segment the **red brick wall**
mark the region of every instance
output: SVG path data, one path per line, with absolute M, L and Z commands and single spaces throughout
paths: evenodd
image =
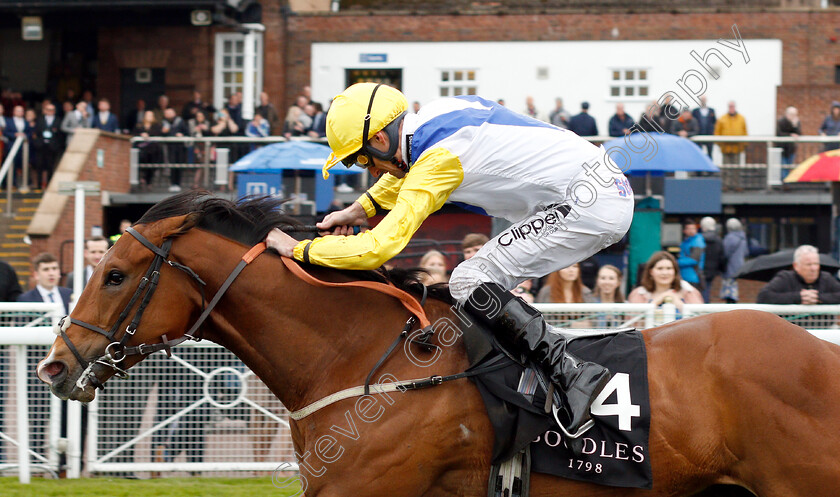
M 98 181 L 102 191 L 125 193 L 129 192 L 129 155 L 130 145 L 128 137 L 107 133 L 101 133 L 89 155 L 78 178 L 79 181 Z M 51 236 L 46 237 L 29 235 L 32 241 L 30 252 L 32 257 L 42 252 L 49 252 L 60 258 L 61 243 L 74 238 L 74 223 L 75 197 L 70 195 L 62 211 L 58 222 Z M 102 202 L 101 195 L 85 197 L 85 237 L 89 237 L 92 226 L 104 226 Z M 72 267 L 72 259 L 73 243 L 64 248 L 65 256 L 60 262 L 63 271 L 69 271 Z M 97 165 L 97 149 L 104 150 L 104 167 L 100 169 Z
M 112 109 L 120 109 L 120 68 L 166 67 L 166 93 L 170 99 L 170 104 L 178 111 L 190 100 L 194 89 L 201 92 L 205 101 L 213 101 L 215 34 L 229 30 L 219 27 L 171 26 L 129 28 L 99 28 L 99 70 L 97 82 L 97 97 L 107 97 L 111 102 Z M 284 93 L 284 42 L 285 30 L 279 2 L 264 6 L 263 23 L 267 29 L 264 35 L 264 75 L 263 86 L 279 109 L 283 109 Z M 157 102 L 149 102 L 146 107 L 152 108 Z
M 819 7 L 819 0 L 740 0 L 736 2 L 729 0 L 695 0 L 691 2 L 675 2 L 667 0 L 491 0 L 415 0 L 408 2 L 401 0 L 341 0 L 341 11 L 399 11 L 417 13 L 445 13 L 462 14 L 466 12 L 475 13 L 513 13 L 522 12 L 541 13 L 561 10 L 598 13 L 608 10 L 615 11 L 656 11 L 725 10 L 729 11 L 762 8 L 775 8 L 784 4 L 800 7 L 810 5 Z
M 778 110 L 792 104 L 800 108 L 804 134 L 815 134 L 832 101 L 840 98 L 840 86 L 834 85 L 834 65 L 840 65 L 840 42 L 835 41 L 840 35 L 840 10 L 790 11 L 775 10 L 766 12 L 687 13 L 631 13 L 625 12 L 601 14 L 567 13 L 500 15 L 374 15 L 368 13 L 316 14 L 291 16 L 288 20 L 288 54 L 286 86 L 286 106 L 303 85 L 309 84 L 311 43 L 315 42 L 430 41 L 477 41 L 612 40 L 611 31 L 614 26 L 620 28 L 620 40 L 697 39 L 732 38 L 731 26 L 736 23 L 743 39 L 781 39 L 783 43 L 783 82 L 777 102 Z
M 112 101 L 112 109 L 120 109 L 120 68 L 166 67 L 166 91 L 172 105 L 179 110 L 191 97 L 194 88 L 201 92 L 206 100 L 212 99 L 214 32 L 213 28 L 186 26 L 163 26 L 159 27 L 111 28 L 99 28 L 99 71 L 97 81 L 97 97 L 105 97 Z M 146 107 L 153 108 L 156 102 L 148 102 Z
M 263 82 L 264 91 L 268 92 L 271 101 L 276 107 L 282 119 L 285 115 L 286 102 L 294 97 L 300 90 L 299 88 L 292 91 L 291 96 L 287 95 L 286 88 L 286 72 L 297 72 L 297 67 L 287 65 L 288 56 L 287 31 L 286 21 L 281 10 L 283 2 L 263 2 L 263 17 L 262 22 L 266 29 L 264 33 Z
M 731 25 L 737 24 L 743 38 L 781 39 L 783 43 L 783 82 L 777 100 L 778 110 L 790 105 L 799 106 L 805 134 L 815 134 L 832 100 L 840 99 L 840 91 L 834 81 L 834 66 L 840 64 L 840 10 L 773 9 L 773 2 L 756 2 L 751 11 L 688 13 L 633 13 L 630 7 L 619 10 L 616 5 L 607 6 L 612 12 L 598 14 L 608 8 L 564 12 L 549 9 L 546 3 L 541 10 L 525 1 L 515 10 L 505 2 L 498 2 L 500 11 L 523 11 L 527 6 L 534 14 L 506 14 L 428 15 L 399 12 L 379 14 L 351 9 L 364 8 L 365 2 L 349 2 L 350 9 L 336 14 L 283 14 L 284 2 L 267 0 L 263 3 L 264 45 L 264 87 L 281 113 L 291 104 L 303 86 L 310 84 L 310 55 L 312 42 L 374 41 L 478 41 L 611 40 L 612 27 L 619 27 L 622 40 L 693 39 L 715 39 L 731 36 Z M 97 93 L 112 100 L 112 108 L 119 109 L 119 70 L 128 52 L 143 49 L 166 52 L 166 91 L 176 109 L 186 103 L 194 86 L 210 100 L 213 88 L 214 34 L 225 29 L 218 27 L 163 26 L 134 28 L 101 28 L 99 32 L 99 72 Z M 555 8 L 572 8 L 576 2 L 561 2 Z

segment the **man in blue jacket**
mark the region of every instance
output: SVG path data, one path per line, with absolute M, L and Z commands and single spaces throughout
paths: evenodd
M 680 253 L 678 262 L 682 279 L 695 286 L 698 290 L 702 290 L 702 281 L 701 281 L 705 260 L 705 252 L 706 244 L 702 234 L 698 234 L 698 228 L 696 222 L 692 219 L 687 219 L 683 225 L 683 229 L 684 239 L 680 246 Z
M 62 316 L 69 314 L 71 291 L 69 288 L 59 287 L 58 285 L 61 275 L 57 259 L 51 253 L 41 253 L 33 259 L 33 275 L 37 285 L 34 289 L 22 294 L 18 297 L 18 302 L 56 302 L 62 304 Z
M 110 102 L 104 98 L 98 102 L 98 112 L 92 116 L 91 127 L 101 129 L 99 130 L 115 133 L 119 133 L 120 130 L 117 118 L 115 115 L 110 112 Z
M 569 122 L 569 129 L 579 136 L 598 136 L 598 129 L 594 118 L 588 114 L 589 103 L 584 101 L 581 105 L 581 113 L 578 114 L 572 117 Z

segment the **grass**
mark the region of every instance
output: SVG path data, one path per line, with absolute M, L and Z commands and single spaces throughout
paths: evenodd
M 248 496 L 289 497 L 295 495 L 295 490 L 276 488 L 269 477 L 257 478 L 166 478 L 151 480 L 130 480 L 114 478 L 89 478 L 74 480 L 53 480 L 33 478 L 30 485 L 21 485 L 16 477 L 0 477 L 0 494 L 4 497 L 179 497 L 235 497 Z

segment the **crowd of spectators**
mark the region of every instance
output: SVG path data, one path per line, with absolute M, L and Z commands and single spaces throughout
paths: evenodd
M 218 137 L 239 136 L 256 138 L 274 135 L 320 137 L 326 136 L 326 114 L 321 103 L 311 101 L 309 87 L 304 87 L 301 94 L 290 108 L 284 121 L 267 92 L 262 92 L 254 109 L 254 118 L 250 121 L 243 118 L 241 92 L 234 92 L 219 110 L 204 99 L 199 91 L 194 91 L 190 100 L 179 109 L 173 108 L 167 95 L 160 95 L 155 103 L 137 100 L 133 109 L 122 116 L 113 113 L 108 98 L 95 98 L 91 91 L 85 91 L 79 99 L 70 94 L 63 100 L 48 98 L 36 103 L 25 102 L 20 93 L 5 90 L 0 99 L 0 154 L 4 159 L 17 136 L 24 136 L 30 144 L 30 178 L 22 178 L 22 153 L 16 156 L 14 184 L 18 188 L 25 183 L 31 188 L 45 188 L 73 134 L 80 128 L 97 128 L 104 131 L 141 137 Z M 152 140 L 141 140 L 135 144 L 140 151 L 140 163 L 202 163 L 216 152 L 212 147 L 206 148 L 199 142 L 161 144 Z M 253 149 L 250 145 L 228 144 L 232 161 Z M 181 190 L 181 169 L 173 168 L 169 172 L 172 192 Z M 141 180 L 146 187 L 152 182 L 155 169 L 144 169 Z M 198 172 L 194 180 L 201 180 Z
M 707 216 L 698 222 L 687 218 L 683 223 L 683 242 L 671 252 L 663 250 L 652 254 L 630 286 L 634 290 L 625 297 L 623 289 L 628 283 L 622 270 L 611 264 L 599 265 L 597 258 L 593 257 L 572 266 L 556 271 L 542 278 L 526 279 L 510 291 L 529 302 L 544 303 L 637 303 L 674 304 L 679 316 L 683 304 L 722 302 L 731 304 L 739 302 L 738 276 L 748 257 L 766 254 L 766 250 L 758 250 L 754 239 L 751 243 L 744 230 L 742 222 L 736 218 L 729 218 L 721 227 L 714 218 Z M 795 253 L 792 271 L 780 271 L 775 279 L 765 286 L 757 298 L 758 303 L 782 303 L 795 304 L 840 303 L 840 282 L 837 277 L 819 269 L 818 253 L 814 247 L 802 246 Z M 424 270 L 421 281 L 428 285 L 447 282 L 451 271 L 445 254 L 431 249 L 419 260 L 418 267 Z M 489 240 L 485 234 L 469 233 L 461 242 L 462 257 L 464 261 L 475 255 Z M 775 296 L 780 288 L 786 289 L 781 302 Z M 712 286 L 718 282 L 717 293 L 712 294 Z M 798 285 L 793 293 L 787 290 L 791 285 Z M 582 316 L 577 324 L 586 322 Z M 809 290 L 799 295 L 803 288 Z
M 311 99 L 311 88 L 306 85 L 283 115 L 274 105 L 266 91 L 259 95 L 253 120 L 243 119 L 241 91 L 230 94 L 224 106 L 218 109 L 204 99 L 199 91 L 194 91 L 191 99 L 177 111 L 167 95 L 160 95 L 155 104 L 138 99 L 134 109 L 122 116 L 115 115 L 107 98 L 96 98 L 91 91 L 84 91 L 80 99 L 71 94 L 60 101 L 48 98 L 34 104 L 25 102 L 20 94 L 6 89 L 0 99 L 0 128 L 5 156 L 17 135 L 25 136 L 30 142 L 30 177 L 25 179 L 30 187 L 43 188 L 48 183 L 68 141 L 77 128 L 98 128 L 105 131 L 143 137 L 168 136 L 180 137 L 239 136 L 255 138 L 271 136 L 324 138 L 326 134 L 326 110 L 322 104 Z M 747 134 L 746 118 L 739 113 L 735 102 L 729 102 L 726 114 L 718 115 L 702 95 L 698 107 L 680 109 L 669 99 L 651 102 L 637 120 L 625 112 L 623 103 L 616 103 L 614 114 L 607 120 L 607 134 L 612 137 L 620 137 L 635 132 L 664 132 L 688 138 L 698 135 L 742 136 Z M 581 102 L 579 113 L 573 114 L 566 109 L 562 98 L 557 98 L 551 112 L 542 112 L 532 96 L 527 96 L 522 113 L 573 131 L 582 136 L 597 136 L 600 128 L 588 102 Z M 195 142 L 162 145 L 151 141 L 141 141 L 136 146 L 141 149 L 140 163 L 202 163 L 216 155 L 214 149 Z M 789 106 L 777 122 L 776 135 L 798 137 L 802 131 L 797 109 Z M 840 136 L 840 102 L 834 102 L 818 131 L 820 135 Z M 744 143 L 720 142 L 723 165 L 738 165 L 743 159 Z M 738 170 L 724 167 L 722 171 L 725 189 L 740 190 Z M 794 164 L 797 147 L 795 143 L 780 143 L 783 165 Z M 251 150 L 253 146 L 231 143 L 223 145 L 230 150 L 232 162 Z M 172 192 L 181 190 L 181 170 L 173 167 L 169 173 Z M 19 153 L 15 166 L 15 186 L 22 185 L 22 160 Z M 155 169 L 147 168 L 141 179 L 145 187 L 152 181 Z M 715 143 L 698 144 L 711 156 Z M 840 142 L 825 143 L 825 150 L 840 148 Z M 410 109 L 416 113 L 422 106 L 416 100 Z M 200 169 L 192 180 L 200 181 Z
M 607 120 L 607 134 L 612 137 L 619 137 L 636 132 L 657 132 L 673 134 L 688 138 L 698 135 L 747 136 L 746 118 L 738 112 L 736 102 L 728 101 L 726 114 L 720 115 L 707 105 L 707 97 L 703 94 L 699 99 L 700 105 L 694 108 L 677 108 L 670 97 L 666 97 L 661 105 L 655 101 L 651 102 L 637 120 L 625 113 L 624 103 L 616 103 L 614 114 Z M 522 113 L 534 118 L 548 122 L 556 126 L 569 129 L 582 136 L 597 136 L 599 129 L 595 117 L 591 115 L 589 102 L 582 102 L 578 114 L 573 115 L 564 107 L 563 98 L 556 98 L 554 109 L 547 114 L 543 114 L 536 105 L 533 97 L 528 96 Z M 802 131 L 797 107 L 790 106 L 777 121 L 776 136 L 799 137 Z M 824 136 L 840 136 L 840 102 L 836 101 L 831 104 L 830 110 L 817 132 Z M 742 143 L 719 142 L 725 165 L 738 164 L 746 145 Z M 780 143 L 775 145 L 783 149 L 783 165 L 793 164 L 797 147 L 795 143 Z M 840 142 L 824 143 L 824 150 L 840 149 Z M 715 143 L 710 142 L 697 145 L 705 148 L 710 158 Z M 737 177 L 727 178 L 734 188 L 738 188 Z M 504 99 L 498 99 L 501 105 L 505 104 Z

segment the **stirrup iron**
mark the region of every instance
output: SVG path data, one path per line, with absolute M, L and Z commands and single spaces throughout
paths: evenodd
M 575 433 L 570 433 L 566 427 L 562 423 L 559 418 L 558 413 L 561 409 L 557 406 L 552 404 L 552 413 L 555 421 L 559 427 L 563 435 L 571 439 L 577 439 L 593 427 L 595 423 L 594 419 L 590 419 L 585 422 Z

